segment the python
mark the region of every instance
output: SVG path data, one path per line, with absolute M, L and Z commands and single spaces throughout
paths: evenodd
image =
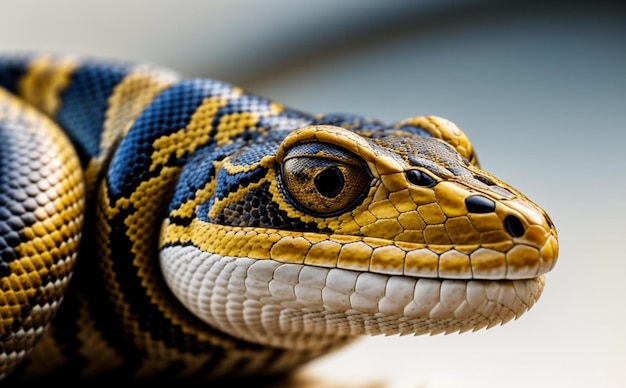
M 285 373 L 347 344 L 362 335 L 429 334 L 473 331 L 502 324 L 523 315 L 541 297 L 546 273 L 557 264 L 558 234 L 547 213 L 517 190 L 480 168 L 470 141 L 454 123 L 437 116 L 417 116 L 388 125 L 374 119 L 348 114 L 311 115 L 220 81 L 188 78 L 155 66 L 66 55 L 0 54 L 0 376 L 6 380 L 43 377 L 50 378 L 216 378 Z

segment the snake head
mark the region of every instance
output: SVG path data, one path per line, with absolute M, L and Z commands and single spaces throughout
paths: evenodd
M 331 347 L 349 337 L 364 334 L 417 334 L 475 330 L 506 322 L 526 312 L 542 294 L 545 274 L 555 265 L 558 253 L 557 233 L 547 214 L 518 191 L 479 168 L 478 161 L 467 138 L 454 124 L 436 117 L 413 118 L 389 127 L 372 121 L 350 120 L 335 117 L 318 120 L 293 130 L 269 132 L 255 140 L 206 149 L 194 155 L 182 171 L 163 230 L 161 260 L 167 282 L 182 303 L 204 321 L 238 338 L 280 347 L 297 348 L 313 341 Z
M 363 237 L 361 241 L 344 245 L 337 254 L 308 259 L 323 265 L 389 274 L 455 279 L 516 279 L 533 278 L 549 271 L 555 264 L 558 253 L 557 233 L 548 215 L 538 206 L 518 191 L 480 168 L 469 141 L 458 127 L 443 118 L 430 117 L 405 120 L 394 127 L 375 130 L 354 131 L 335 126 L 312 126 L 295 131 L 282 142 L 276 157 L 284 196 L 301 218 L 309 218 L 320 226 L 338 235 Z

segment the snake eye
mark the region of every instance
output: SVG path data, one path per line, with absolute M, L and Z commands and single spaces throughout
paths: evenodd
M 406 176 L 408 181 L 413 184 L 424 187 L 432 187 L 437 183 L 435 179 L 426 173 L 420 170 L 414 169 L 416 170 L 410 170 L 406 172 Z
M 316 216 L 332 216 L 352 208 L 362 199 L 369 189 L 371 178 L 369 172 L 358 158 L 342 149 L 325 144 L 315 143 L 305 143 L 288 150 L 283 161 L 281 172 L 281 178 L 288 198 L 302 210 Z
M 322 196 L 329 198 L 334 198 L 338 196 L 344 188 L 345 180 L 343 174 L 339 168 L 335 166 L 328 168 L 317 175 L 314 179 L 314 183 L 317 190 Z

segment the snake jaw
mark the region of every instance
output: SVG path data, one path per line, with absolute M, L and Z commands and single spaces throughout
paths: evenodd
M 259 260 L 212 254 L 189 245 L 165 247 L 161 252 L 161 263 L 166 281 L 181 303 L 199 318 L 215 328 L 243 340 L 282 348 L 303 349 L 313 345 L 319 346 L 345 342 L 349 338 L 360 335 L 416 335 L 474 331 L 495 326 L 517 318 L 530 309 L 541 295 L 544 285 L 543 276 L 531 279 L 504 281 L 438 279 L 418 278 L 336 268 L 326 268 L 304 263 L 285 263 L 274 260 Z

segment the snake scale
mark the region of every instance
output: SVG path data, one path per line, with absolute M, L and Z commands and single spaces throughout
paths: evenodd
M 437 116 L 417 116 L 389 125 L 370 118 L 347 114 L 310 115 L 216 80 L 187 78 L 157 66 L 62 54 L 0 54 L 0 377 L 6 381 L 30 378 L 217 378 L 281 374 L 326 354 L 363 335 L 430 334 L 471 331 L 502 324 L 520 316 L 542 295 L 545 273 L 552 269 L 558 257 L 558 235 L 547 214 L 520 192 L 481 169 L 467 136 L 453 123 Z

